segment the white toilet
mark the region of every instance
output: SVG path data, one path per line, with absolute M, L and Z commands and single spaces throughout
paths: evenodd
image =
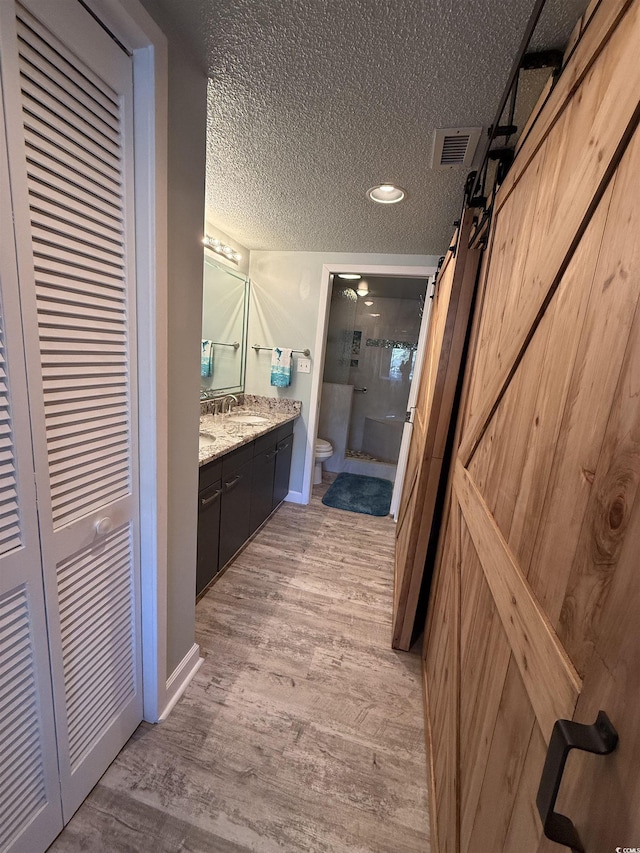
M 317 437 L 315 445 L 315 452 L 314 485 L 322 484 L 322 463 L 333 455 L 333 448 L 330 442 Z

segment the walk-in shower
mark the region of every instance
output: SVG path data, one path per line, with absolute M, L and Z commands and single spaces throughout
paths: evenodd
M 367 276 L 352 282 L 334 278 L 329 318 L 318 435 L 332 443 L 335 453 L 325 464 L 325 471 L 337 473 L 343 471 L 395 479 L 409 392 L 413 375 L 427 283 L 427 279 Z

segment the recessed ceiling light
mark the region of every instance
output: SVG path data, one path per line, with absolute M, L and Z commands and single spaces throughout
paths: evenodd
M 341 279 L 348 280 L 357 280 L 361 279 L 361 275 L 359 274 L 347 274 L 341 273 L 343 274 L 337 274 L 337 277 Z
M 364 303 L 364 305 L 369 307 L 373 305 L 373 301 L 371 300 L 365 300 Z
M 367 191 L 367 197 L 372 201 L 383 204 L 390 204 L 397 203 L 403 200 L 405 196 L 405 191 L 399 187 L 394 185 L 385 183 L 374 187 Z

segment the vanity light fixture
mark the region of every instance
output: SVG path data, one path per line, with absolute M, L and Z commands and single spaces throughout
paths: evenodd
M 370 316 L 375 317 L 379 317 L 381 316 L 380 313 L 371 313 Z
M 219 240 L 205 235 L 202 241 L 204 247 L 224 257 L 230 261 L 237 264 L 241 259 L 241 255 L 231 247 L 223 243 Z
M 362 275 L 358 274 L 354 274 L 341 273 L 337 274 L 338 278 L 346 280 L 360 280 Z
M 405 191 L 401 188 L 389 183 L 384 183 L 369 189 L 366 194 L 369 199 L 380 204 L 392 204 L 397 203 L 403 200 L 405 196 Z
M 361 281 L 358 286 L 357 291 L 358 296 L 362 297 L 366 297 L 369 292 L 368 285 L 365 281 Z

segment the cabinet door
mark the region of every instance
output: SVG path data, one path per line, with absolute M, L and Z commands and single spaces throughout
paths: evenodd
M 196 595 L 200 594 L 208 585 L 215 576 L 219 567 L 219 550 L 220 516 L 222 489 L 222 480 L 218 481 L 199 492 L 197 557 L 196 580 Z
M 253 461 L 253 472 L 251 496 L 250 529 L 250 534 L 254 533 L 270 514 L 273 507 L 274 481 L 277 449 L 274 438 L 274 446 L 258 454 Z
M 250 514 L 251 486 L 253 459 L 234 471 L 223 476 L 222 485 L 223 490 L 221 506 L 219 558 L 220 568 L 224 567 L 248 539 L 250 534 Z
M 277 507 L 285 498 L 289 490 L 289 483 L 293 442 L 293 432 L 290 435 L 278 443 L 277 450 L 273 495 L 273 508 Z

